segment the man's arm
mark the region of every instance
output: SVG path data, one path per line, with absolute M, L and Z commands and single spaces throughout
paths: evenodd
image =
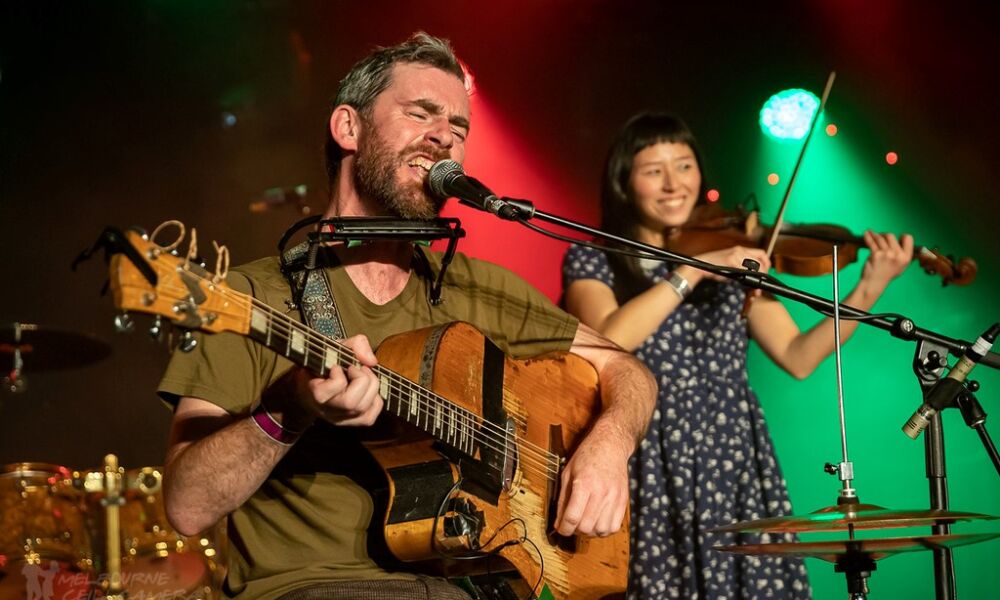
M 562 472 L 558 514 L 555 527 L 563 536 L 575 533 L 605 536 L 619 531 L 629 503 L 628 460 L 645 433 L 656 400 L 656 384 L 652 375 L 638 359 L 581 322 L 570 351 L 588 360 L 598 372 L 604 409 L 591 430 L 582 441 Z
M 236 417 L 204 399 L 185 397 L 180 399 L 173 418 L 165 463 L 164 498 L 167 517 L 176 530 L 183 535 L 194 535 L 210 527 L 246 501 L 260 486 L 274 467 L 291 448 L 277 443 L 259 429 L 249 416 Z
M 232 415 L 213 403 L 198 398 L 186 397 L 180 399 L 173 418 L 165 463 L 164 496 L 166 514 L 174 528 L 183 535 L 192 535 L 205 530 L 236 509 L 257 490 L 291 447 L 275 440 L 261 430 L 249 415 Z M 356 336 L 343 341 L 354 353 L 361 365 L 343 369 L 333 368 L 328 378 L 313 378 L 301 369 L 294 369 L 267 392 L 266 406 L 272 417 L 284 427 L 293 431 L 304 431 L 317 417 L 339 425 L 371 425 L 381 412 L 382 400 L 378 395 L 378 380 L 370 368 L 378 363 L 365 336 Z

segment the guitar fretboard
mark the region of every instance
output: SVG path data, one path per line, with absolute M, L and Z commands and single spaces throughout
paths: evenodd
M 446 399 L 390 370 L 377 366 L 373 370 L 379 381 L 379 393 L 384 401 L 384 410 L 401 418 L 443 442 L 470 456 L 474 456 L 478 445 L 479 426 L 476 415 L 458 407 Z M 349 348 L 280 313 L 269 312 L 255 305 L 251 310 L 250 337 L 256 341 L 321 377 L 327 377 L 334 366 L 344 368 L 358 364 Z

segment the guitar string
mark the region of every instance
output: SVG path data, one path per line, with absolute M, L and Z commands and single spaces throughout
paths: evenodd
M 289 328 L 295 329 L 305 337 L 307 342 L 317 355 L 316 348 L 325 350 L 327 346 L 333 346 L 340 355 L 353 355 L 353 351 L 340 342 L 322 335 L 303 324 L 279 312 L 272 307 L 249 295 L 227 288 L 218 287 L 217 291 L 245 304 L 248 301 L 254 306 L 269 314 L 270 321 L 286 327 L 278 331 L 290 342 L 290 338 L 287 334 Z M 397 390 L 402 383 L 417 392 L 419 400 L 423 401 L 422 406 L 428 406 L 433 401 L 457 413 L 457 416 L 464 418 L 468 425 L 475 425 L 480 416 L 413 382 L 388 368 L 378 365 L 373 369 L 384 373 L 391 384 L 396 383 Z M 499 451 L 503 451 L 508 432 L 491 422 L 483 420 L 482 426 L 490 430 L 484 433 L 494 433 L 497 437 L 487 439 L 501 445 L 490 448 Z M 558 461 L 559 457 L 541 448 L 527 440 L 521 440 L 525 450 L 529 450 L 548 462 L 544 467 L 551 467 L 551 461 Z M 340 366 L 350 366 L 358 363 L 350 359 L 340 362 Z M 191 275 L 203 279 L 195 273 Z M 214 288 L 214 284 L 207 282 Z M 504 439 L 498 439 L 501 435 Z
M 429 406 L 436 405 L 451 411 L 455 417 L 463 420 L 474 441 L 478 436 L 485 447 L 501 453 L 505 451 L 507 431 L 484 419 L 479 426 L 488 430 L 476 430 L 474 426 L 478 421 L 478 415 L 448 400 L 421 387 L 391 370 L 378 365 L 372 370 L 384 374 L 391 390 L 400 391 L 405 385 L 411 392 L 410 397 L 416 396 L 418 409 L 416 417 L 423 416 L 426 425 L 433 417 Z M 219 293 L 243 304 L 246 309 L 247 298 L 254 307 L 265 312 L 270 324 L 283 325 L 284 329 L 271 328 L 291 343 L 289 331 L 295 329 L 304 336 L 309 347 L 319 356 L 318 350 L 326 350 L 326 346 L 331 346 L 338 351 L 339 356 L 352 355 L 350 348 L 334 340 L 313 332 L 304 325 L 279 312 L 272 307 L 248 295 L 215 286 Z M 515 435 L 519 442 L 519 453 L 524 464 L 530 464 L 542 474 L 551 477 L 557 474 L 559 457 Z M 344 367 L 358 364 L 350 358 L 337 361 Z M 177 287 L 170 291 L 187 293 L 186 288 Z M 193 273 L 195 277 L 203 278 Z

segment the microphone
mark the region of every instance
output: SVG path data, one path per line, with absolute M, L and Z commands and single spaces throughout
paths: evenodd
M 929 424 L 931 418 L 939 411 L 946 407 L 961 391 L 964 387 L 964 382 L 970 372 L 985 356 L 989 352 L 1000 332 L 1000 323 L 995 323 L 978 338 L 975 343 L 968 347 L 948 374 L 934 385 L 926 395 L 925 400 L 902 427 L 902 431 L 914 441 Z
M 518 209 L 497 196 L 483 184 L 473 177 L 466 175 L 461 165 L 455 161 L 446 159 L 435 163 L 430 170 L 427 181 L 428 186 L 432 194 L 442 200 L 452 197 L 459 199 L 462 203 L 486 212 L 494 214 L 504 219 L 512 220 L 518 218 Z

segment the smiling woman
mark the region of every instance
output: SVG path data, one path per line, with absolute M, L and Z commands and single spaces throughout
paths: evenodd
M 716 552 L 713 547 L 727 540 L 709 530 L 730 522 L 789 514 L 792 509 L 759 401 L 748 385 L 747 350 L 751 336 L 774 362 L 796 377 L 806 377 L 833 348 L 832 326 L 828 320 L 803 333 L 774 298 L 757 297 L 743 319 L 745 292 L 735 282 L 712 280 L 714 276 L 686 266 L 672 267 L 576 245 L 566 253 L 563 268 L 566 305 L 570 312 L 637 355 L 658 377 L 659 401 L 647 434 L 631 462 L 632 508 L 631 598 L 807 598 L 811 596 L 802 560 L 773 557 L 737 557 Z M 704 198 L 704 183 L 695 139 L 685 124 L 669 114 L 637 114 L 618 134 L 606 164 L 602 191 L 603 229 L 662 248 L 666 235 L 687 223 L 694 206 Z M 903 270 L 912 256 L 912 239 L 905 235 L 902 244 L 893 236 L 868 233 L 866 239 L 873 251 L 861 281 L 844 302 L 860 308 L 870 308 L 890 280 Z M 770 264 L 763 250 L 738 246 L 698 255 L 702 261 L 739 268 L 744 258 L 756 259 L 766 271 Z M 841 326 L 845 339 L 856 325 Z

